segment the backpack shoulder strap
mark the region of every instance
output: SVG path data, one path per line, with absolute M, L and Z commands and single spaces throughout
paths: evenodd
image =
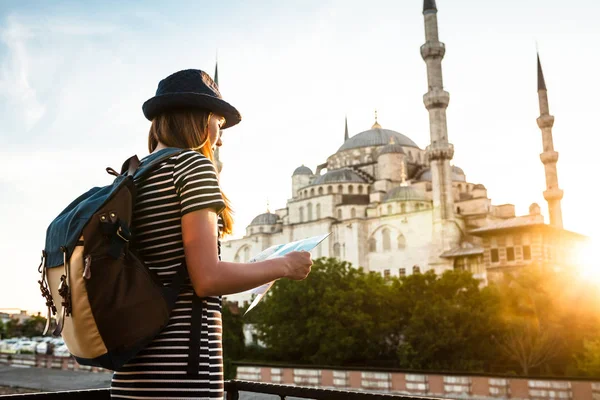
M 152 154 L 145 159 L 142 165 L 140 165 L 138 160 L 138 167 L 132 175 L 134 179 L 142 178 L 156 166 L 167 159 L 175 155 L 177 155 L 187 150 L 186 149 L 174 148 L 166 148 L 158 151 Z M 134 156 L 136 159 L 138 158 Z

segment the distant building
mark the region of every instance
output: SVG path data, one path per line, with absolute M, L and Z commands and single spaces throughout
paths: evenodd
M 439 274 L 452 269 L 467 269 L 485 283 L 489 278 L 496 279 L 501 272 L 533 264 L 559 266 L 568 266 L 570 253 L 585 237 L 563 229 L 561 207 L 562 191 L 559 187 L 556 166 L 559 154 L 553 149 L 552 130 L 554 119 L 549 113 L 547 92 L 539 56 L 537 66 L 540 115 L 537 121 L 542 133 L 542 153 L 540 157 L 545 169 L 546 185 L 544 196 L 548 203 L 550 224 L 545 224 L 538 205 L 533 205 L 528 216 L 516 217 L 513 204 L 493 205 L 483 184 L 469 181 L 464 171 L 451 163 L 455 149 L 448 139 L 446 111 L 450 98 L 443 85 L 441 62 L 447 47 L 438 39 L 437 8 L 434 0 L 426 0 L 424 6 L 426 43 L 421 47 L 421 54 L 427 66 L 428 91 L 423 98 L 430 120 L 430 144 L 423 149 L 407 136 L 394 130 L 383 128 L 376 119 L 371 128 L 351 136 L 346 122 L 343 142 L 337 151 L 314 169 L 302 165 L 293 172 L 291 179 L 292 194 L 285 208 L 258 215 L 247 228 L 244 238 L 226 241 L 222 247 L 222 258 L 228 261 L 244 262 L 267 247 L 329 232 L 331 236 L 314 251 L 313 257 L 336 257 L 384 276 L 403 276 L 432 270 Z M 230 300 L 247 301 L 250 295 L 228 296 Z

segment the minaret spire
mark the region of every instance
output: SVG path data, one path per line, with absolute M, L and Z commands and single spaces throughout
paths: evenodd
M 423 98 L 425 107 L 429 112 L 430 134 L 430 144 L 426 150 L 432 174 L 433 225 L 432 234 L 432 247 L 429 263 L 438 274 L 453 267 L 451 263 L 439 257 L 443 252 L 459 246 L 461 235 L 455 220 L 450 161 L 453 157 L 454 149 L 448 140 L 446 116 L 446 110 L 449 103 L 449 93 L 444 90 L 442 71 L 442 60 L 445 54 L 445 44 L 439 41 L 437 15 L 437 8 L 434 0 L 424 0 L 423 15 L 424 15 L 426 44 L 421 46 L 421 54 L 427 66 L 428 91 Z
M 344 142 L 348 140 L 349 138 L 348 126 L 347 115 L 345 118 L 345 129 Z
M 563 192 L 559 187 L 557 173 L 558 152 L 554 151 L 553 142 L 552 130 L 554 122 L 554 116 L 550 115 L 546 85 L 538 52 L 537 59 L 538 87 L 538 94 L 540 115 L 537 119 L 537 123 L 542 132 L 542 136 L 543 152 L 539 155 L 544 166 L 546 181 L 546 189 L 543 194 L 548 203 L 550 224 L 559 228 L 563 227 L 561 204 L 563 196 Z

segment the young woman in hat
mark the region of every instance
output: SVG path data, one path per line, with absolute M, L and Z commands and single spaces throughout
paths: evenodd
M 148 142 L 150 153 L 169 147 L 185 149 L 160 165 L 142 181 L 135 182 L 138 190 L 133 220 L 133 244 L 149 268 L 155 272 L 164 284 L 168 284 L 183 263 L 187 266 L 188 279 L 179 296 L 168 325 L 152 342 L 113 375 L 110 395 L 114 398 L 145 399 L 154 398 L 223 398 L 223 374 L 221 340 L 221 295 L 244 291 L 279 278 L 302 280 L 309 274 L 312 263 L 309 252 L 293 252 L 282 258 L 249 264 L 220 261 L 220 237 L 232 231 L 231 207 L 227 198 L 220 190 L 217 173 L 214 166 L 213 150 L 222 144 L 221 130 L 235 125 L 241 121 L 240 113 L 222 98 L 216 85 L 207 73 L 199 70 L 184 70 L 171 75 L 160 82 L 155 96 L 143 104 L 144 115 L 152 122 Z

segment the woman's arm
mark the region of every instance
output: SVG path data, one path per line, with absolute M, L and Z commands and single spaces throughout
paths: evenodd
M 182 234 L 187 266 L 192 284 L 197 295 L 201 297 L 231 294 L 251 289 L 283 277 L 296 280 L 304 279 L 309 273 L 312 263 L 309 252 L 292 252 L 283 257 L 252 263 L 236 263 L 219 261 L 217 246 L 217 216 L 214 210 L 207 208 L 185 214 L 182 218 Z

